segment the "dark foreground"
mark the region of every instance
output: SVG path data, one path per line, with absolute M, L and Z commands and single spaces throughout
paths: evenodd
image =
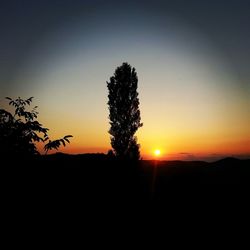
M 18 161 L 9 160 L 5 165 L 4 169 L 8 169 L 7 174 L 2 175 L 4 186 L 3 192 L 6 198 L 4 205 L 14 217 L 19 219 L 29 215 L 44 220 L 49 217 L 56 217 L 63 221 L 67 218 L 75 218 L 86 217 L 95 218 L 99 217 L 108 219 L 115 213 L 120 213 L 121 217 L 130 212 L 139 217 L 144 213 L 145 218 L 152 216 L 167 217 L 169 221 L 177 218 L 207 220 L 212 216 L 225 217 L 230 221 L 234 218 L 240 219 L 241 215 L 244 221 L 249 214 L 250 166 L 250 160 L 241 160 L 229 158 L 212 163 L 200 162 L 186 162 L 176 161 L 168 162 L 140 161 L 139 163 L 123 162 L 107 159 L 101 155 L 87 155 L 72 156 L 59 154 L 30 160 Z
M 104 207 L 110 203 L 129 203 L 166 204 L 170 207 L 175 204 L 186 206 L 192 206 L 192 201 L 196 204 L 216 204 L 225 202 L 242 204 L 249 198 L 250 176 L 250 160 L 240 160 L 232 158 L 227 158 L 213 163 L 201 162 L 163 161 L 140 161 L 139 163 L 121 162 L 104 158 L 102 155 L 84 155 L 74 156 L 57 154 L 50 156 L 37 158 L 32 160 L 18 161 L 10 166 L 11 160 L 5 164 L 5 168 L 8 168 L 8 178 L 7 189 L 12 189 L 14 195 L 20 194 L 24 199 L 29 199 L 44 204 L 62 202 L 69 202 L 73 205 L 77 205 L 84 204 L 84 206 L 94 203 Z
M 99 229 L 101 234 L 108 233 L 110 228 L 119 234 L 119 228 L 127 230 L 124 223 L 129 227 L 127 233 L 144 229 L 151 234 L 157 228 L 163 232 L 168 229 L 175 235 L 191 234 L 194 227 L 196 232 L 195 242 L 198 234 L 204 237 L 204 229 L 208 231 L 203 244 L 213 239 L 215 233 L 221 239 L 221 232 L 226 230 L 233 235 L 240 230 L 243 234 L 248 232 L 244 229 L 249 227 L 249 220 L 250 160 L 241 160 L 229 158 L 212 163 L 200 162 L 186 162 L 176 161 L 168 162 L 140 161 L 139 163 L 121 162 L 109 159 L 102 155 L 85 155 L 73 156 L 59 154 L 35 159 L 24 160 L 9 158 L 2 168 L 2 181 L 3 185 L 2 194 L 2 216 L 7 222 L 4 227 L 5 231 L 16 230 L 19 234 L 29 228 L 28 240 L 39 235 L 41 242 L 41 237 L 48 232 L 53 236 L 57 232 L 74 230 L 79 233 L 79 229 L 96 234 Z M 150 221 L 156 223 L 161 222 L 161 226 L 149 226 Z M 139 229 L 135 227 L 136 222 L 140 225 Z M 42 233 L 36 234 L 38 228 Z M 226 241 L 230 240 L 227 233 Z M 126 238 L 126 234 L 122 234 Z

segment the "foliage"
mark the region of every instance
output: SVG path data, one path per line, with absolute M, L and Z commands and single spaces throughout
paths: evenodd
M 64 138 L 55 140 L 53 141 L 49 140 L 49 141 L 44 147 L 44 148 L 46 152 L 46 153 L 50 150 L 54 149 L 58 150 L 61 145 L 66 146 L 66 143 L 65 142 L 71 143 L 70 142 L 68 138 L 73 137 L 72 135 L 66 135 L 68 136 L 64 136 Z
M 9 97 L 5 97 L 9 101 L 9 105 L 14 108 L 13 114 L 9 112 L 4 109 L 0 109 L 0 152 L 6 155 L 11 155 L 28 156 L 32 155 L 39 154 L 36 145 L 37 142 L 41 142 L 45 143 L 48 139 L 49 143 L 45 144 L 44 148 L 46 152 L 52 149 L 58 149 L 61 143 L 65 146 L 65 141 L 69 142 L 68 138 L 73 136 L 66 136 L 62 139 L 59 139 L 60 142 L 58 146 L 58 140 L 54 141 L 49 140 L 48 132 L 49 129 L 44 127 L 36 120 L 38 115 L 37 106 L 36 106 L 29 111 L 27 109 L 32 102 L 33 97 L 24 100 L 19 97 L 14 100 Z
M 109 92 L 108 96 L 109 100 L 108 102 L 110 115 L 109 116 L 111 128 L 110 128 L 109 132 L 111 135 L 111 144 L 117 157 L 124 159 L 139 159 L 140 157 L 139 145 L 135 136 L 137 129 L 143 125 L 140 121 L 141 119 L 140 115 L 138 94 L 137 90 L 138 82 L 137 74 L 135 68 L 131 68 L 131 67 L 128 63 L 124 63 L 119 67 L 115 71 L 114 76 L 111 77 L 109 82 L 107 82 L 107 85 Z
M 107 156 L 109 159 L 113 159 L 115 156 L 114 152 L 112 152 L 114 151 L 110 149 L 109 151 L 108 149 Z

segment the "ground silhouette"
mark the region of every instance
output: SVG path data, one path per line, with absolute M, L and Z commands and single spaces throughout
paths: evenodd
M 52 236 L 61 230 L 82 233 L 81 228 L 92 231 L 94 235 L 103 235 L 107 233 L 110 237 L 116 234 L 126 237 L 132 230 L 137 234 L 146 230 L 148 234 L 152 236 L 152 232 L 163 232 L 167 230 L 177 237 L 181 235 L 193 234 L 195 228 L 195 237 L 201 236 L 211 240 L 216 231 L 220 236 L 222 231 L 231 230 L 233 225 L 234 230 L 242 229 L 241 222 L 248 226 L 249 211 L 250 207 L 248 201 L 250 186 L 250 173 L 249 166 L 250 160 L 226 159 L 214 163 L 200 162 L 164 161 L 160 162 L 151 161 L 121 162 L 104 154 L 70 155 L 56 154 L 55 155 L 37 156 L 32 159 L 21 161 L 10 160 L 1 166 L 3 190 L 2 202 L 3 214 L 8 220 L 8 226 L 19 225 L 18 233 L 27 225 L 32 229 L 38 228 L 44 232 L 50 231 Z M 125 230 L 124 234 L 119 230 Z M 207 231 L 205 236 L 203 230 Z
M 104 154 L 89 154 L 79 155 L 55 154 L 54 155 L 36 156 L 28 161 L 16 163 L 12 158 L 5 167 L 11 173 L 10 180 L 13 193 L 22 192 L 27 200 L 34 199 L 39 201 L 43 200 L 45 205 L 49 202 L 56 203 L 66 201 L 79 206 L 90 205 L 88 204 L 110 205 L 115 203 L 134 204 L 158 204 L 176 207 L 183 206 L 194 207 L 198 204 L 201 206 L 212 206 L 221 204 L 244 204 L 248 199 L 250 171 L 250 160 L 241 160 L 233 158 L 227 158 L 216 162 L 210 163 L 199 161 L 190 162 L 180 161 L 141 161 L 135 162 L 127 161 L 121 161 Z

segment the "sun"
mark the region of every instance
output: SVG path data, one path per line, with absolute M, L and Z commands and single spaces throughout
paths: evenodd
M 157 156 L 158 156 L 162 153 L 161 152 L 159 149 L 155 149 L 154 151 L 154 155 Z

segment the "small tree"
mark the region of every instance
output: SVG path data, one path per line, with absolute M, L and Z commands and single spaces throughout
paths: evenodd
M 137 129 L 142 126 L 139 107 L 139 102 L 137 89 L 138 83 L 137 72 L 136 74 L 135 68 L 131 68 L 131 67 L 128 63 L 124 63 L 119 67 L 115 71 L 114 76 L 111 77 L 109 82 L 107 82 L 107 86 L 109 91 L 108 98 L 109 112 L 110 112 L 109 116 L 111 128 L 110 128 L 109 132 L 111 135 L 111 144 L 117 157 L 123 159 L 131 159 L 136 160 L 140 159 L 139 143 L 137 145 L 137 139 L 135 136 Z
M 36 120 L 38 114 L 36 106 L 28 112 L 27 107 L 31 104 L 33 97 L 24 100 L 19 97 L 15 100 L 8 97 L 5 98 L 9 101 L 9 105 L 14 107 L 14 115 L 4 109 L 0 109 L 0 151 L 3 155 L 20 156 L 29 156 L 39 154 L 36 145 L 37 142 L 44 142 L 49 141 L 44 147 L 46 153 L 52 149 L 58 149 L 61 144 L 65 146 L 65 141 L 69 142 L 68 138 L 73 136 L 69 135 L 61 139 L 53 141 L 49 140 L 48 131 L 49 129 L 44 127 Z

